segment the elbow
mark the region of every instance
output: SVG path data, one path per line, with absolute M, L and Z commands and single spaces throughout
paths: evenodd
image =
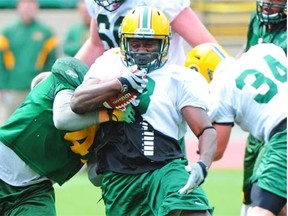
M 222 153 L 220 152 L 216 152 L 214 156 L 214 159 L 212 160 L 216 161 L 220 160 L 223 156 L 223 151 Z
M 78 93 L 74 92 L 74 94 L 71 99 L 70 102 L 70 107 L 73 112 L 77 114 L 83 114 L 87 112 L 87 107 L 85 107 L 85 102 L 80 98 L 82 97 L 76 94 Z
M 54 118 L 53 117 L 54 126 L 59 130 L 67 130 L 67 121 L 65 121 L 61 118 L 56 118 L 58 119 Z
M 82 103 L 79 103 L 76 99 L 72 99 L 70 103 L 71 110 L 76 113 L 79 114 L 83 114 L 84 112 L 80 104 Z

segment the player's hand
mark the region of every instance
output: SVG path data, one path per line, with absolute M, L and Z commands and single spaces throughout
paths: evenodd
M 190 173 L 190 175 L 187 182 L 185 186 L 178 191 L 180 194 L 184 194 L 189 193 L 194 189 L 201 185 L 204 181 L 206 176 L 207 176 L 208 168 L 202 161 L 198 161 L 197 163 L 193 163 L 187 166 L 185 166 L 186 171 Z
M 128 68 L 124 74 L 120 77 L 118 79 L 121 84 L 122 87 L 121 92 L 124 93 L 131 92 L 142 93 L 144 89 L 145 89 L 148 82 L 146 75 L 147 74 L 146 70 L 138 70 L 136 65 L 133 66 Z
M 114 109 L 112 115 L 112 120 L 115 121 L 120 121 L 128 123 L 132 123 L 135 122 L 135 110 L 134 110 L 132 105 L 130 104 L 127 105 L 125 110 Z
M 31 90 L 37 85 L 46 79 L 52 72 L 41 72 L 41 73 L 34 77 L 32 81 L 31 82 L 30 88 Z

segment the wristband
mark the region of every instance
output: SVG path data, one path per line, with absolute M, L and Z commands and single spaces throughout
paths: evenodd
M 212 129 L 217 130 L 212 126 L 208 126 L 204 127 L 198 135 L 195 136 L 198 138 L 203 134 L 205 130 L 210 129 Z
M 208 167 L 204 162 L 200 160 L 200 161 L 197 162 L 200 166 L 203 172 L 204 177 L 205 179 L 208 173 Z

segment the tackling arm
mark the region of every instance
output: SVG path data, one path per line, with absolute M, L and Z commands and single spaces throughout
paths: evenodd
M 215 128 L 217 132 L 217 149 L 214 157 L 214 161 L 220 160 L 222 158 L 225 151 L 227 147 L 230 137 L 231 131 L 233 126 L 232 122 L 231 124 L 220 124 L 214 123 L 213 125 Z
M 174 31 L 178 33 L 181 37 L 183 37 L 188 44 L 193 47 L 202 43 L 210 42 L 215 43 L 217 43 L 216 39 L 213 36 L 204 25 L 199 18 L 195 12 L 189 7 L 187 7 L 171 22 L 171 26 Z
M 91 66 L 97 58 L 103 54 L 105 50 L 102 42 L 100 38 L 98 33 L 98 29 L 96 21 L 92 19 L 90 25 L 90 36 L 76 54 L 75 57 L 76 58 L 82 61 L 88 65 L 89 66 Z
M 132 106 L 127 106 L 126 111 L 116 110 L 118 109 L 113 110 L 109 110 L 105 108 L 99 108 L 94 111 L 88 112 L 84 114 L 80 115 L 77 114 L 72 111 L 70 105 L 71 98 L 74 92 L 73 90 L 66 89 L 57 93 L 57 94 L 54 100 L 53 107 L 53 118 L 54 124 L 57 129 L 62 130 L 74 131 L 83 129 L 93 125 L 109 121 L 124 121 L 128 123 L 135 121 L 134 117 L 135 113 Z

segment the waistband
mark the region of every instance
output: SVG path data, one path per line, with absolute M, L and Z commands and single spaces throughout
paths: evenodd
M 279 124 L 275 126 L 270 133 L 269 137 L 269 141 L 270 140 L 272 136 L 278 132 L 282 131 L 286 129 L 287 129 L 287 118 L 285 118 L 279 123 L 277 123 Z

